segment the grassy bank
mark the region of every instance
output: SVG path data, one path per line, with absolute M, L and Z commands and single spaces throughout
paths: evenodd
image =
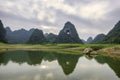
M 109 54 L 109 49 L 114 48 L 115 48 L 118 53 L 120 53 L 117 51 L 120 51 L 120 45 L 114 44 L 6 44 L 0 43 L 0 51 L 15 50 L 39 50 L 46 51 L 57 52 L 66 53 L 77 54 L 81 54 L 82 53 L 84 49 L 89 47 L 96 51 L 100 51 L 102 54 L 102 51 L 105 52 L 105 48 L 107 53 L 107 50 Z

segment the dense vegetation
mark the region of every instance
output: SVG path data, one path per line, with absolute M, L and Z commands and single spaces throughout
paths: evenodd
M 86 41 L 80 39 L 78 35 L 77 31 L 74 25 L 75 24 L 73 24 L 70 22 L 66 22 L 63 28 L 59 33 L 60 34 L 56 35 L 52 34 L 52 33 L 46 36 L 47 35 L 43 34 L 42 30 L 34 29 L 29 30 L 31 31 L 27 31 L 23 29 L 16 31 L 13 32 L 9 29 L 11 28 L 6 28 L 6 31 L 1 21 L 0 22 L 0 42 L 6 42 L 8 41 L 8 43 L 15 43 L 13 44 L 19 43 L 19 44 L 23 43 L 25 44 L 26 42 L 30 43 L 34 44 L 33 43 L 37 44 L 42 43 L 80 43 L 82 44 L 83 42 L 88 43 L 105 43 L 120 44 L 120 21 L 116 24 L 114 28 L 105 36 L 104 34 L 100 34 L 95 37 L 93 41 L 92 38 L 89 38 L 87 42 L 84 42 Z M 6 36 L 6 32 L 7 30 L 7 34 Z M 8 40 L 6 40 L 7 37 Z M 15 35 L 18 34 L 20 35 Z
M 0 42 L 7 42 L 6 37 L 5 39 L 6 34 L 6 30 L 5 30 L 3 25 L 0 19 Z
M 92 48 L 93 51 L 99 51 L 101 50 L 103 52 L 112 53 L 110 54 L 116 53 L 114 54 L 120 55 L 120 44 L 119 46 L 120 40 L 120 20 L 111 31 L 105 36 L 104 34 L 99 34 L 98 37 L 97 35 L 93 41 L 92 40 L 92 39 L 90 40 L 94 43 L 111 43 L 109 44 L 82 44 L 82 40 L 79 38 L 76 28 L 75 30 L 75 26 L 71 23 L 69 22 L 65 23 L 65 24 L 64 28 L 60 31 L 59 35 L 55 35 L 53 34 L 47 35 L 45 38 L 45 36 L 42 31 L 43 30 L 34 29 L 34 31 L 32 32 L 30 37 L 28 41 L 29 44 L 7 44 L 1 43 L 0 46 L 0 51 L 13 50 L 37 50 L 50 51 L 64 53 L 78 54 L 83 53 L 83 51 L 87 48 Z M 6 37 L 6 30 L 5 30 L 3 25 L 1 21 L 0 22 L 0 42 L 5 42 L 7 41 L 5 37 Z M 59 44 L 60 43 L 62 44 Z
M 103 43 L 113 43 L 120 44 L 120 20 L 115 26 L 107 35 L 103 41 Z
M 103 34 L 98 34 L 91 43 L 101 43 L 105 37 L 105 35 Z
M 64 27 L 60 32 L 57 38 L 56 42 L 59 43 L 83 43 L 81 39 L 79 37 L 77 31 L 75 27 L 71 22 L 67 22 L 67 24 L 66 22 Z
M 28 41 L 28 43 L 34 44 L 38 44 L 47 42 L 47 41 L 43 34 L 43 31 L 38 29 L 35 29 L 32 34 Z

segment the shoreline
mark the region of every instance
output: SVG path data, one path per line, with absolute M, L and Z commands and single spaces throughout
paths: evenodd
M 113 56 L 115 55 L 120 56 L 120 45 L 114 44 L 6 44 L 0 43 L 0 53 L 3 51 L 13 51 L 17 50 L 32 51 L 42 51 L 55 52 L 69 54 L 75 54 L 80 55 L 78 54 L 83 54 L 83 51 L 87 48 L 92 48 L 94 52 L 95 51 L 96 53 L 94 54 L 104 54 L 113 55 Z

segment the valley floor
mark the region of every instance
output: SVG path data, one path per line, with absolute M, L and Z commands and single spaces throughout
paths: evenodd
M 92 48 L 95 52 L 96 51 L 97 54 L 106 54 L 111 55 L 120 56 L 120 45 L 118 44 L 6 44 L 0 43 L 0 52 L 4 51 L 13 50 L 30 50 L 28 51 L 33 50 L 39 50 L 44 51 L 55 52 L 67 54 L 78 54 L 76 55 L 80 54 L 83 54 L 84 49 L 88 48 Z

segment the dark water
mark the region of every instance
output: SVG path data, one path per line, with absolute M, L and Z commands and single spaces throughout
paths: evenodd
M 9 52 L 1 53 L 0 56 L 0 80 L 120 80 L 120 59 L 116 58 L 113 58 L 105 56 L 96 56 L 93 58 L 89 56 L 75 55 L 67 55 L 55 53 L 48 53 L 40 51 L 11 51 Z

